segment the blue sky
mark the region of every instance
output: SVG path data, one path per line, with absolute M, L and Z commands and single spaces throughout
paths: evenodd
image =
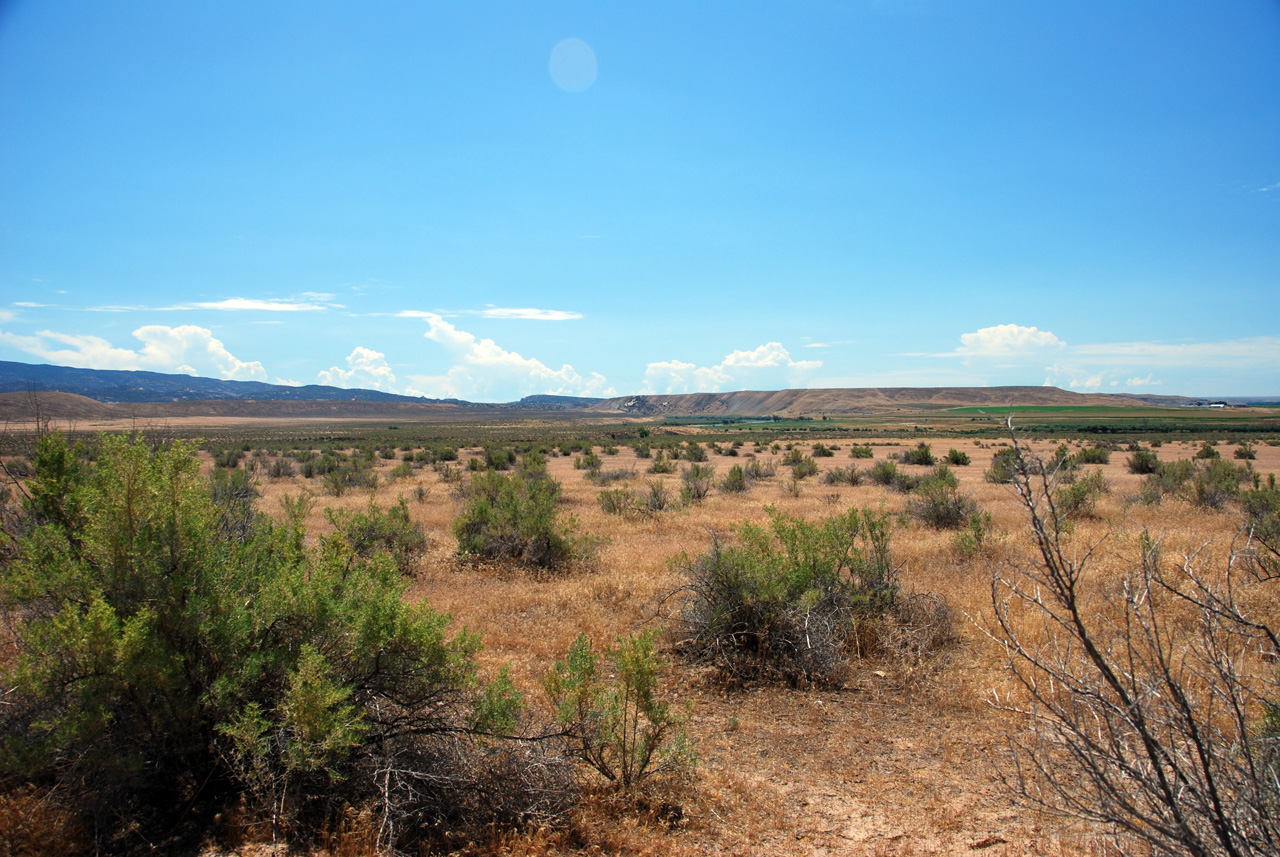
M 12 0 L 0 6 L 0 359 L 289 383 L 324 383 L 493 402 L 535 393 L 594 395 L 797 387 L 1046 384 L 1082 391 L 1215 395 L 1280 394 L 1280 2 L 1074 2 L 879 0 L 767 3 L 93 2 Z

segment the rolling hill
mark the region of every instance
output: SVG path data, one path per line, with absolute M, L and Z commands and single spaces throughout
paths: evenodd
M 1183 397 L 1078 393 L 1045 386 L 926 388 L 852 388 L 671 394 L 642 394 L 605 399 L 554 395 L 533 395 L 510 403 L 473 403 L 460 400 L 402 396 L 385 392 L 313 385 L 290 386 L 138 371 L 98 370 L 0 361 L 0 418 L 12 421 L 30 420 L 35 398 L 43 414 L 60 419 L 87 420 L 156 419 L 436 419 L 495 418 L 556 412 L 600 418 L 723 417 L 783 417 L 941 410 L 954 407 L 1065 406 L 1149 407 L 1203 405 L 1204 401 Z

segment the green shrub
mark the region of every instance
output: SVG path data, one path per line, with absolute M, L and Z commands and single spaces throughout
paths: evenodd
M 915 490 L 925 481 L 931 477 L 914 475 L 903 471 L 897 471 L 894 475 L 893 480 L 888 487 L 892 490 L 902 493 L 909 493 Z
M 948 488 L 955 489 L 959 487 L 959 480 L 946 463 L 939 463 L 930 474 L 921 478 L 918 486 L 915 487 L 921 488 L 933 485 L 941 485 Z
M 814 459 L 808 456 L 802 456 L 801 459 L 792 466 L 792 474 L 795 479 L 800 480 L 815 475 L 819 472 L 819 468 Z
M 862 484 L 864 475 L 855 465 L 851 465 L 846 468 L 836 467 L 824 472 L 820 478 L 821 484 L 838 485 L 846 485 L 857 486 Z
M 527 476 L 546 474 L 546 455 L 542 452 L 538 450 L 528 450 L 521 456 L 520 465 L 521 471 Z
M 573 464 L 574 469 L 585 470 L 589 477 L 599 473 L 602 467 L 603 463 L 602 459 L 593 451 L 589 451 L 587 454 L 574 459 Z
M 350 807 L 371 808 L 390 848 L 420 850 L 422 837 L 460 811 L 452 796 L 470 794 L 492 758 L 470 736 L 513 722 L 520 700 L 509 687 L 480 686 L 474 661 L 479 638 L 465 632 L 449 636 L 450 617 L 404 600 L 405 584 L 393 563 L 380 553 L 367 560 L 354 555 L 344 536 L 329 537 L 310 548 L 296 503 L 283 525 L 261 517 L 239 538 L 219 533 L 219 515 L 189 445 L 156 446 L 119 437 L 103 437 L 92 467 L 57 434 L 41 438 L 36 471 L 9 559 L 0 566 L 0 599 L 15 646 L 0 678 L 6 693 L 0 716 L 0 767 L 10 783 L 42 783 L 79 812 L 103 854 L 135 849 L 139 841 L 176 845 L 173 834 L 190 819 L 233 807 L 268 820 L 281 837 L 299 837 Z M 510 778 L 508 816 L 502 820 L 466 798 L 461 805 L 475 823 L 514 823 L 524 811 L 545 817 L 552 788 L 551 767 L 527 766 L 527 787 Z M 385 800 L 384 773 L 430 769 L 436 787 L 420 792 L 417 801 Z
M 1005 447 L 997 451 L 993 456 L 991 467 L 983 474 L 988 482 L 999 484 L 1012 483 L 1020 468 L 1027 467 L 1017 447 Z
M 907 505 L 907 512 L 910 517 L 934 529 L 957 529 L 968 524 L 978 511 L 977 503 L 968 496 L 960 493 L 955 483 L 941 478 L 931 478 L 923 481 Z
M 1135 474 L 1152 474 L 1157 472 L 1160 466 L 1160 462 L 1157 454 L 1150 450 L 1140 449 L 1133 452 L 1126 462 L 1129 472 Z
M 1077 464 L 1091 464 L 1102 465 L 1109 464 L 1110 458 L 1110 450 L 1104 447 L 1098 446 L 1094 446 L 1079 450 L 1072 457 Z
M 336 458 L 321 457 L 321 467 L 316 470 L 322 477 L 322 484 L 325 492 L 337 497 L 342 496 L 351 490 L 360 488 L 375 489 L 378 482 L 378 474 L 372 470 L 369 459 L 362 456 L 354 456 L 339 463 Z M 337 466 L 328 466 L 333 461 Z
M 954 449 L 950 449 L 947 454 L 946 459 L 946 463 L 955 466 L 968 466 L 971 462 L 970 456 L 965 452 Z
M 892 486 L 900 475 L 895 462 L 886 460 L 875 463 L 868 472 L 868 476 L 873 483 L 884 486 Z
M 1193 457 L 1197 460 L 1214 460 L 1220 458 L 1220 454 L 1211 441 L 1205 441 L 1197 452 Z
M 1178 459 L 1173 461 L 1160 463 L 1154 473 L 1150 474 L 1144 482 L 1139 496 L 1144 503 L 1152 504 L 1161 502 L 1165 496 L 1181 494 L 1185 485 L 1189 482 L 1196 471 L 1195 462 L 1187 459 Z
M 992 517 L 989 512 L 979 511 L 971 515 L 962 528 L 953 538 L 952 544 L 957 553 L 967 559 L 980 555 L 990 555 L 1004 539 L 994 531 Z
M 634 446 L 635 456 L 638 458 L 649 458 L 651 454 L 650 444 L 647 442 L 637 442 Z
M 354 555 L 363 560 L 369 560 L 380 553 L 392 558 L 402 575 L 411 573 L 428 546 L 428 541 L 420 525 L 411 521 L 407 501 L 402 496 L 397 503 L 384 511 L 371 500 L 366 513 L 326 510 L 326 517 L 344 539 Z
M 936 458 L 931 451 L 930 445 L 921 441 L 915 449 L 904 451 L 900 456 L 899 460 L 905 464 L 927 466 L 933 466 L 936 462 Z
M 648 471 L 655 474 L 674 473 L 676 470 L 676 465 L 673 460 L 668 458 L 664 452 L 660 449 L 654 457 Z
M 717 540 L 707 554 L 682 563 L 689 578 L 689 600 L 679 615 L 678 650 L 687 660 L 710 664 L 734 679 L 779 678 L 792 682 L 828 683 L 839 677 L 854 645 L 860 626 L 892 610 L 898 590 L 890 555 L 890 514 L 853 509 L 815 523 L 773 511 L 767 526 L 744 523 L 737 526 L 738 545 L 726 546 Z
M 622 482 L 630 480 L 635 474 L 634 468 L 628 467 L 626 468 L 614 468 L 606 470 L 600 469 L 593 471 L 589 471 L 586 478 L 590 481 L 598 485 L 608 485 L 617 482 Z
M 664 482 L 660 481 L 648 482 L 648 491 L 642 500 L 643 510 L 647 513 L 654 513 L 666 510 L 671 505 L 670 496 Z
M 825 457 L 833 457 L 835 453 L 832 449 L 827 447 L 824 443 L 820 442 L 813 445 L 812 449 L 814 458 Z
M 560 520 L 557 507 L 561 490 L 558 482 L 548 478 L 527 478 L 519 474 L 509 475 L 492 471 L 483 471 L 472 476 L 465 508 L 454 523 L 453 528 L 462 555 L 492 559 L 513 560 L 526 565 L 550 569 L 562 567 L 577 557 L 582 544 L 574 535 L 575 522 Z
M 612 669 L 604 671 L 585 634 L 578 636 L 564 661 L 558 661 L 543 679 L 543 687 L 553 706 L 567 753 L 587 764 L 613 785 L 625 791 L 640 786 L 654 774 L 690 772 L 696 762 L 680 719 L 671 713 L 669 705 L 657 698 L 658 673 L 661 663 L 655 653 L 652 633 L 622 637 L 602 654 Z
M 758 458 L 752 457 L 746 463 L 743 470 L 749 479 L 756 480 L 771 478 L 776 475 L 776 466 L 774 458 L 766 461 L 762 461 Z
M 216 469 L 210 473 L 209 482 L 210 499 L 218 513 L 216 524 L 218 534 L 221 538 L 243 542 L 252 536 L 257 517 L 253 504 L 258 496 L 256 480 L 248 470 L 241 468 L 228 470 Z
M 1248 478 L 1248 472 L 1245 468 L 1236 466 L 1225 460 L 1220 458 L 1209 460 L 1197 469 L 1191 480 L 1192 500 L 1199 506 L 1215 509 L 1220 509 L 1239 496 L 1241 486 Z
M 735 464 L 729 470 L 726 476 L 720 483 L 720 490 L 726 493 L 741 493 L 747 491 L 749 487 L 749 481 L 741 465 Z
M 875 456 L 872 448 L 868 445 L 852 445 L 850 451 L 850 458 L 857 459 L 871 459 Z
M 597 501 L 603 511 L 607 514 L 623 516 L 631 513 L 637 509 L 637 500 L 631 489 L 619 488 L 617 489 L 607 489 L 600 492 L 597 496 Z
M 1101 495 L 1110 490 L 1101 471 L 1094 471 L 1087 476 L 1067 485 L 1061 487 L 1054 493 L 1054 502 L 1055 510 L 1060 517 L 1067 520 L 1074 520 L 1096 517 L 1096 504 Z
M 787 453 L 782 459 L 783 466 L 793 467 L 801 463 L 806 457 L 800 448 L 789 445 Z
M 700 444 L 695 441 L 689 441 L 683 453 L 683 457 L 691 462 L 697 463 L 706 462 L 708 458 L 707 452 Z
M 517 463 L 517 454 L 513 449 L 505 448 L 484 447 L 483 452 L 483 465 L 485 469 L 504 471 L 511 469 Z
M 1080 469 L 1080 463 L 1075 454 L 1071 452 L 1070 447 L 1065 443 L 1061 443 L 1052 457 L 1043 462 L 1042 466 L 1057 484 L 1067 484 L 1075 481 Z
M 268 478 L 275 479 L 290 478 L 296 475 L 296 471 L 292 461 L 282 456 L 273 459 L 267 469 Z
M 386 475 L 387 480 L 392 482 L 404 479 L 409 478 L 413 475 L 413 466 L 407 462 L 401 462 L 387 472 Z
M 1240 442 L 1237 446 L 1233 453 L 1233 457 L 1238 460 L 1248 460 L 1246 461 L 1256 460 L 1256 450 L 1252 445 L 1246 442 Z
M 692 463 L 683 470 L 681 474 L 682 481 L 681 498 L 683 502 L 688 503 L 701 501 L 709 494 L 712 486 L 715 469 L 714 465 L 706 464 Z
M 1251 540 L 1258 546 L 1257 553 L 1264 557 L 1264 563 L 1272 569 L 1271 574 L 1280 573 L 1280 491 L 1274 474 L 1269 474 L 1266 485 L 1257 487 L 1242 494 L 1240 498 Z

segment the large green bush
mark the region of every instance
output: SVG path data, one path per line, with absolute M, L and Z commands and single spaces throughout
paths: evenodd
M 898 589 L 889 551 L 890 514 L 853 509 L 816 523 L 774 511 L 767 527 L 746 523 L 737 526 L 738 544 L 728 546 L 716 541 L 708 553 L 684 563 L 690 581 L 686 591 L 691 597 L 679 616 L 681 653 L 690 660 L 712 664 L 730 678 L 776 677 L 793 682 L 833 682 L 843 669 L 860 625 L 893 609 Z
M 458 822 L 458 808 L 492 819 L 471 795 L 488 751 L 468 736 L 509 728 L 520 702 L 508 682 L 480 688 L 474 663 L 479 638 L 465 632 L 448 635 L 449 617 L 403 599 L 405 584 L 394 561 L 381 551 L 358 552 L 342 533 L 308 546 L 298 503 L 283 525 L 258 517 L 251 527 L 225 529 L 191 447 L 177 443 L 156 448 L 121 437 L 101 437 L 93 465 L 57 433 L 41 437 L 22 506 L 5 514 L 11 547 L 0 567 L 0 602 L 15 651 L 3 668 L 4 704 L 0 709 L 0 765 L 9 782 L 36 784 L 82 812 L 102 851 L 116 852 L 143 842 L 170 848 L 191 822 L 238 801 L 270 820 L 276 832 L 298 834 L 349 806 L 377 808 L 386 848 L 399 847 L 441 821 Z M 536 814 L 555 790 L 545 778 L 508 804 Z M 408 772 L 430 786 L 411 793 L 391 786 Z
M 919 465 L 924 466 L 933 466 L 937 460 L 928 444 L 924 442 L 920 442 L 915 449 L 904 451 L 900 456 L 900 461 L 905 464 Z
M 574 522 L 560 519 L 558 511 L 560 483 L 544 476 L 518 474 L 510 475 L 492 471 L 474 474 L 469 488 L 466 506 L 453 525 L 461 555 L 515 561 L 527 565 L 550 569 L 561 567 L 575 558 L 581 545 L 574 535 Z
M 1152 474 L 1157 472 L 1160 466 L 1160 460 L 1154 451 L 1146 449 L 1138 449 L 1133 452 L 1126 462 L 1129 472 L 1135 474 Z
M 935 473 L 921 482 L 907 506 L 907 512 L 913 518 L 934 529 L 958 529 L 967 525 L 979 511 L 977 504 L 972 498 L 959 492 L 957 479 L 944 464 L 939 466 Z

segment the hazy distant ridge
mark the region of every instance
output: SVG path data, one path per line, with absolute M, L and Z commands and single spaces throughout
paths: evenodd
M 1045 386 L 1007 386 L 996 387 L 910 388 L 846 388 L 687 394 L 641 395 L 611 398 L 593 406 L 591 410 L 641 416 L 728 416 L 747 417 L 882 412 L 902 407 L 919 408 L 985 407 L 998 408 L 1013 406 L 1149 406 L 1155 402 L 1148 398 L 1128 395 L 1082 394 Z M 1181 397 L 1159 397 L 1159 403 L 1169 405 L 1193 405 L 1200 400 Z
M 38 391 L 71 393 L 103 402 L 134 402 L 237 400 L 319 401 L 447 401 L 404 396 L 372 390 L 350 389 L 318 385 L 291 386 L 252 381 L 219 380 L 187 375 L 125 370 L 102 370 L 0 361 L 0 393 Z
M 297 387 L 259 382 L 233 381 L 141 371 L 99 370 L 0 361 L 0 393 L 7 411 L 20 412 L 22 405 L 14 400 L 34 390 L 50 405 L 83 418 L 113 415 L 119 406 L 130 406 L 129 414 L 150 416 L 325 417 L 369 418 L 379 414 L 404 418 L 487 413 L 574 411 L 588 414 L 643 418 L 691 416 L 757 417 L 841 414 L 963 407 L 1056 406 L 1190 406 L 1207 401 L 1188 397 L 1079 393 L 1045 386 L 805 389 L 678 394 L 642 394 L 605 399 L 556 395 L 532 395 L 511 403 L 483 404 L 458 400 L 403 396 L 379 391 L 311 385 Z

